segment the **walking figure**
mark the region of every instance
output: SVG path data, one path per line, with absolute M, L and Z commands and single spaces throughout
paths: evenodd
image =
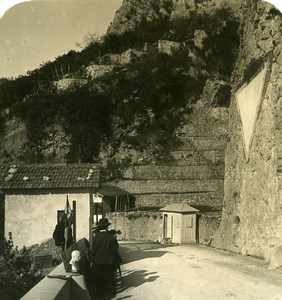
M 95 235 L 93 239 L 92 251 L 92 255 L 91 259 L 94 270 L 94 278 L 96 290 L 98 296 L 103 296 L 109 292 L 113 295 L 116 295 L 116 288 L 115 273 L 117 268 L 116 261 L 116 256 L 118 252 L 118 243 L 115 237 L 108 230 L 110 223 L 107 218 L 101 218 L 97 224 L 98 230 Z

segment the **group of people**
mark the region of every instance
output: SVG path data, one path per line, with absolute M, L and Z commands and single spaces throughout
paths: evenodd
M 92 248 L 90 260 L 92 265 L 95 287 L 96 292 L 99 297 L 105 294 L 110 292 L 112 295 L 116 295 L 116 281 L 115 276 L 121 262 L 121 258 L 118 251 L 119 246 L 118 242 L 116 238 L 116 230 L 108 230 L 109 225 L 111 225 L 107 218 L 102 218 L 92 227 L 92 231 L 94 235 L 92 242 Z
M 72 272 L 77 273 L 81 273 L 83 269 L 89 270 L 89 262 L 90 264 L 90 277 L 92 277 L 91 283 L 91 290 L 94 290 L 98 297 L 110 292 L 112 295 L 116 295 L 116 274 L 118 269 L 120 274 L 121 274 L 120 270 L 121 258 L 118 251 L 119 245 L 117 239 L 117 234 L 121 232 L 114 230 L 108 230 L 109 225 L 111 225 L 107 218 L 102 218 L 97 223 L 92 226 L 93 239 L 92 240 L 92 247 L 91 251 L 87 251 L 86 255 L 85 268 L 83 268 L 83 257 L 77 247 L 71 252 L 71 259 L 69 263 L 72 267 Z M 66 231 L 67 228 L 66 223 L 66 218 L 63 217 L 56 226 L 53 235 L 55 241 L 55 245 L 61 247 L 63 254 L 74 242 L 71 235 L 71 231 Z

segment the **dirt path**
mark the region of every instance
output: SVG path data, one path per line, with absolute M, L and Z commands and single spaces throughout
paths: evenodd
M 269 300 L 282 300 L 282 271 L 279 270 L 273 271 L 268 270 L 266 265 L 263 261 L 249 257 L 245 257 L 235 254 L 198 245 L 190 245 L 168 246 L 156 244 L 126 243 L 120 244 L 120 252 L 123 258 L 124 262 L 122 266 L 122 277 L 123 283 L 119 285 L 117 297 L 111 299 L 132 299 L 136 300 L 163 299 L 190 299 L 194 300 L 207 299 L 238 299 L 247 300 L 251 299 L 258 300 L 262 299 Z

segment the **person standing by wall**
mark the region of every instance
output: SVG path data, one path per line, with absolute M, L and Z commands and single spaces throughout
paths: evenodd
M 116 294 L 116 285 L 115 280 L 116 264 L 115 259 L 117 251 L 119 246 L 117 241 L 114 237 L 108 230 L 110 223 L 107 218 L 102 218 L 96 224 L 99 230 L 94 236 L 93 241 L 91 259 L 93 265 L 94 271 L 94 277 L 95 285 L 98 296 L 101 296 L 109 291 L 114 295 Z

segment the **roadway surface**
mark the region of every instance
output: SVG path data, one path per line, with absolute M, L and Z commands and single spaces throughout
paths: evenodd
M 117 295 L 105 297 L 102 299 L 117 299 L 148 300 L 152 299 L 169 300 L 179 300 L 183 299 L 192 300 L 222 300 L 226 299 L 259 300 L 282 300 L 282 270 L 268 270 L 266 263 L 262 260 L 244 256 L 203 246 L 198 244 L 180 245 L 167 245 L 143 243 L 126 243 L 120 243 L 120 253 L 123 259 L 122 270 L 122 282 L 118 277 L 118 284 Z

